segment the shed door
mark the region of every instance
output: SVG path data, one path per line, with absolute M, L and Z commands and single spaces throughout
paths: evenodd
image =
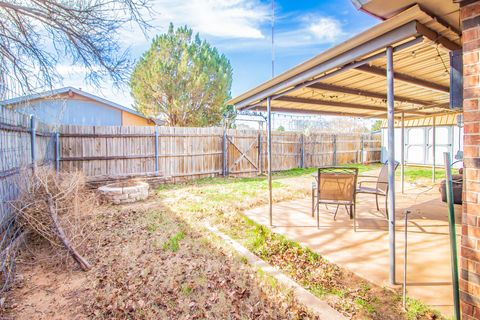
M 438 165 L 443 165 L 444 161 L 443 156 L 444 152 L 448 152 L 452 153 L 452 136 L 451 127 L 437 127 L 435 130 L 436 145 L 435 152 L 435 163 Z M 427 156 L 427 164 L 433 164 L 433 128 L 427 128 L 428 135 Z
M 419 127 L 415 128 L 405 128 L 406 134 L 405 157 L 406 163 L 429 165 L 433 164 L 433 127 Z M 435 161 L 436 165 L 443 165 L 444 162 L 443 157 L 443 152 L 452 152 L 452 127 L 443 126 L 441 127 L 436 127 L 436 138 Z

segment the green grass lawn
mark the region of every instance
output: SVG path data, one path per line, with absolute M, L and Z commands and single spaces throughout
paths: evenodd
M 283 178 L 290 177 L 296 177 L 315 173 L 319 169 L 315 168 L 296 168 L 288 170 L 273 173 L 275 174 L 274 175 L 274 176 Z M 343 165 L 339 165 L 342 167 L 346 167 L 357 168 L 359 171 L 359 173 L 362 173 L 380 168 L 381 164 L 361 165 L 363 164 L 347 164 Z
M 419 183 L 423 184 L 431 182 L 432 176 L 432 171 L 431 167 L 409 166 L 405 166 L 405 181 L 409 183 Z M 284 178 L 287 177 L 297 177 L 312 174 L 316 172 L 317 168 L 297 168 L 289 170 L 274 173 L 274 177 Z M 366 165 L 356 164 L 352 164 L 340 165 L 343 167 L 354 167 L 359 169 L 359 174 L 380 168 L 382 164 L 376 163 L 377 164 Z M 435 173 L 435 179 L 437 182 L 445 179 L 445 170 L 442 168 L 436 168 Z M 398 167 L 395 174 L 397 179 L 399 179 L 401 175 L 400 167 Z M 454 169 L 452 173 L 455 174 L 457 173 L 457 169 Z
M 161 186 L 158 190 L 158 195 L 164 204 L 190 224 L 199 228 L 207 222 L 238 241 L 258 256 L 288 274 L 296 281 L 315 295 L 326 300 L 336 309 L 355 319 L 441 319 L 438 314 L 414 299 L 410 299 L 408 312 L 403 312 L 399 293 L 376 286 L 329 262 L 320 255 L 245 217 L 242 213 L 245 210 L 268 203 L 266 176 L 250 178 L 213 178 L 201 179 L 182 184 Z M 297 183 L 299 178 L 307 177 L 316 171 L 315 167 L 305 169 L 296 169 L 275 173 L 273 184 L 274 201 L 278 202 L 310 196 L 309 183 Z M 351 165 L 359 168 L 360 173 L 379 168 L 379 164 L 369 166 L 361 165 Z M 420 171 L 411 171 L 411 177 L 422 176 Z
M 405 182 L 415 183 L 416 182 L 423 183 L 431 181 L 432 177 L 432 168 L 428 167 L 405 166 Z M 445 169 L 436 168 L 435 173 L 435 180 L 438 181 L 445 179 Z M 399 178 L 401 174 L 400 168 L 398 168 L 396 172 L 396 177 Z M 455 174 L 457 170 L 453 170 Z

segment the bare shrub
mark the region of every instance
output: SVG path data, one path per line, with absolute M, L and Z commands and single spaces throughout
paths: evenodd
M 20 174 L 18 185 L 19 191 L 19 197 L 11 204 L 15 208 L 17 225 L 28 233 L 30 242 L 45 241 L 52 247 L 52 254 L 57 260 L 59 254 L 65 258 L 66 254 L 70 254 L 83 270 L 88 270 L 92 267 L 76 250 L 87 236 L 88 230 L 88 219 L 84 218 L 91 213 L 97 201 L 94 194 L 85 187 L 85 179 L 82 173 L 78 172 L 68 173 L 58 173 L 50 169 L 39 168 L 33 173 L 26 170 Z

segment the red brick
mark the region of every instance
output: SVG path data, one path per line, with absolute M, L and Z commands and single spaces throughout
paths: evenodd
M 480 156 L 479 146 L 465 146 L 464 149 L 464 153 L 465 157 L 476 157 Z
M 475 226 L 466 225 L 462 225 L 462 235 L 467 237 L 471 240 L 473 241 L 477 239 L 480 239 L 480 228 Z M 466 247 L 472 247 L 470 248 L 477 249 L 474 247 L 468 246 Z
M 480 51 L 471 51 L 463 54 L 463 64 L 466 65 L 474 64 L 479 62 L 480 60 Z
M 462 267 L 461 265 L 462 270 L 465 270 L 471 272 L 475 272 L 476 270 L 476 263 L 474 261 L 467 259 L 463 258 L 462 261 Z
M 476 50 L 480 48 L 480 39 L 475 40 L 471 41 L 463 44 L 463 50 L 466 52 L 472 51 Z
M 463 212 L 462 215 L 462 224 L 470 225 L 475 226 L 477 226 L 478 222 L 477 220 L 478 220 L 476 215 L 469 214 L 465 212 Z
M 480 286 L 474 284 L 465 280 L 460 279 L 460 288 L 462 291 L 470 293 L 471 295 L 478 296 L 480 295 Z M 474 313 L 475 315 L 475 310 Z
M 470 192 L 480 192 L 480 182 L 478 181 L 471 181 L 467 180 L 465 183 L 465 191 Z
M 464 76 L 471 75 L 475 75 L 479 74 L 480 70 L 480 64 L 478 63 L 474 63 L 476 64 L 464 65 L 464 69 L 463 72 Z
M 474 318 L 474 317 L 467 314 L 462 314 L 462 320 L 479 320 Z
M 469 19 L 469 18 L 480 15 L 480 3 L 476 2 L 473 3 L 468 5 L 462 8 L 461 7 L 460 15 L 460 19 L 463 20 Z
M 475 133 L 479 132 L 480 128 L 480 122 L 469 122 L 464 124 L 464 130 L 465 134 L 471 133 Z
M 464 120 L 465 122 L 476 121 L 480 121 L 480 112 L 476 111 L 464 111 Z
M 465 202 L 466 201 L 468 203 L 479 203 L 479 194 L 476 192 L 466 192 Z M 480 237 L 480 232 L 479 235 Z
M 471 297 L 480 297 L 480 287 L 476 275 L 480 275 L 480 169 L 475 169 L 467 166 L 473 164 L 467 164 L 464 175 L 465 185 L 462 194 L 464 201 L 462 208 L 463 212 L 462 217 L 461 262 L 463 279 L 460 279 L 462 319 L 467 320 L 480 319 L 480 308 L 471 304 L 477 304 Z M 480 157 L 480 109 L 479 105 L 480 91 L 480 26 L 474 26 L 467 29 L 462 30 L 464 77 L 464 99 L 463 103 L 464 117 L 464 158 Z M 460 8 L 460 18 L 462 22 L 480 16 L 480 0 Z M 476 274 L 469 278 L 472 272 Z M 464 270 L 470 272 L 465 275 Z
M 473 312 L 473 317 L 476 319 L 480 319 L 480 310 L 479 308 L 474 306 L 473 308 L 474 314 Z
M 479 242 L 480 240 L 466 236 L 462 236 L 461 239 L 461 244 L 462 246 L 474 249 L 477 249 L 477 242 Z M 468 229 L 470 227 L 464 226 Z
M 473 311 L 473 306 L 462 301 L 461 304 L 461 310 L 463 314 L 468 315 L 473 315 L 474 309 Z
M 471 263 L 474 265 L 474 271 L 475 273 L 480 274 L 480 263 L 474 262 Z
M 466 214 L 476 216 L 480 216 L 480 204 L 470 203 L 464 203 L 463 206 L 463 210 L 464 214 Z M 477 226 L 479 222 L 477 219 Z
M 477 98 L 471 98 L 469 99 L 464 99 L 463 102 L 463 108 L 469 110 L 477 110 L 479 106 L 479 99 Z M 463 78 L 466 78 L 471 76 L 467 76 Z
M 480 88 L 478 87 L 475 87 L 471 88 L 466 88 L 463 90 L 464 94 L 464 99 L 467 99 L 476 98 L 480 97 Z M 467 78 L 472 76 L 466 76 L 463 78 Z
M 468 259 L 476 261 L 480 261 L 480 251 L 472 249 L 465 247 L 461 247 L 461 254 L 462 256 L 467 258 Z
M 474 27 L 466 30 L 463 30 L 462 34 L 462 38 L 464 46 L 465 48 L 465 44 L 475 40 L 478 40 L 480 36 L 480 27 Z
M 480 78 L 479 75 L 470 75 L 464 77 L 464 88 L 467 88 L 478 87 L 480 82 L 479 79 Z
M 480 156 L 479 146 L 464 146 L 464 153 L 465 157 L 476 157 Z
M 464 138 L 464 144 L 467 145 L 479 145 L 480 143 L 480 134 L 473 134 L 469 135 L 465 135 Z
M 468 166 L 465 170 L 465 179 L 467 180 L 474 181 L 478 181 L 480 178 L 480 169 L 468 168 Z
M 459 280 L 459 286 L 460 290 L 467 292 L 468 292 L 468 282 L 466 280 L 460 279 Z M 473 315 L 473 311 L 472 309 L 472 313 Z

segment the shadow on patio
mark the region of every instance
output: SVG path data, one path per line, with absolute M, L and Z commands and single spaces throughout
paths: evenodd
M 339 209 L 336 221 L 333 220 L 334 206 L 320 206 L 320 228 L 316 228 L 316 220 L 311 214 L 311 198 L 276 203 L 273 208 L 273 231 L 283 234 L 288 238 L 309 247 L 331 261 L 380 286 L 389 286 L 388 231 L 384 211 L 376 212 L 374 196 L 357 195 L 357 233 L 353 229 L 353 224 L 344 208 Z M 419 189 L 408 189 L 404 194 L 396 193 L 396 228 L 397 232 L 396 247 L 396 273 L 397 281 L 403 279 L 404 247 L 404 209 L 411 210 L 408 227 L 408 250 L 407 295 L 418 299 L 447 315 L 452 314 L 453 308 L 448 227 L 447 205 L 441 201 L 436 187 Z M 256 208 L 245 213 L 249 218 L 263 225 L 268 225 L 268 206 Z M 461 206 L 455 206 L 457 221 L 461 221 Z

